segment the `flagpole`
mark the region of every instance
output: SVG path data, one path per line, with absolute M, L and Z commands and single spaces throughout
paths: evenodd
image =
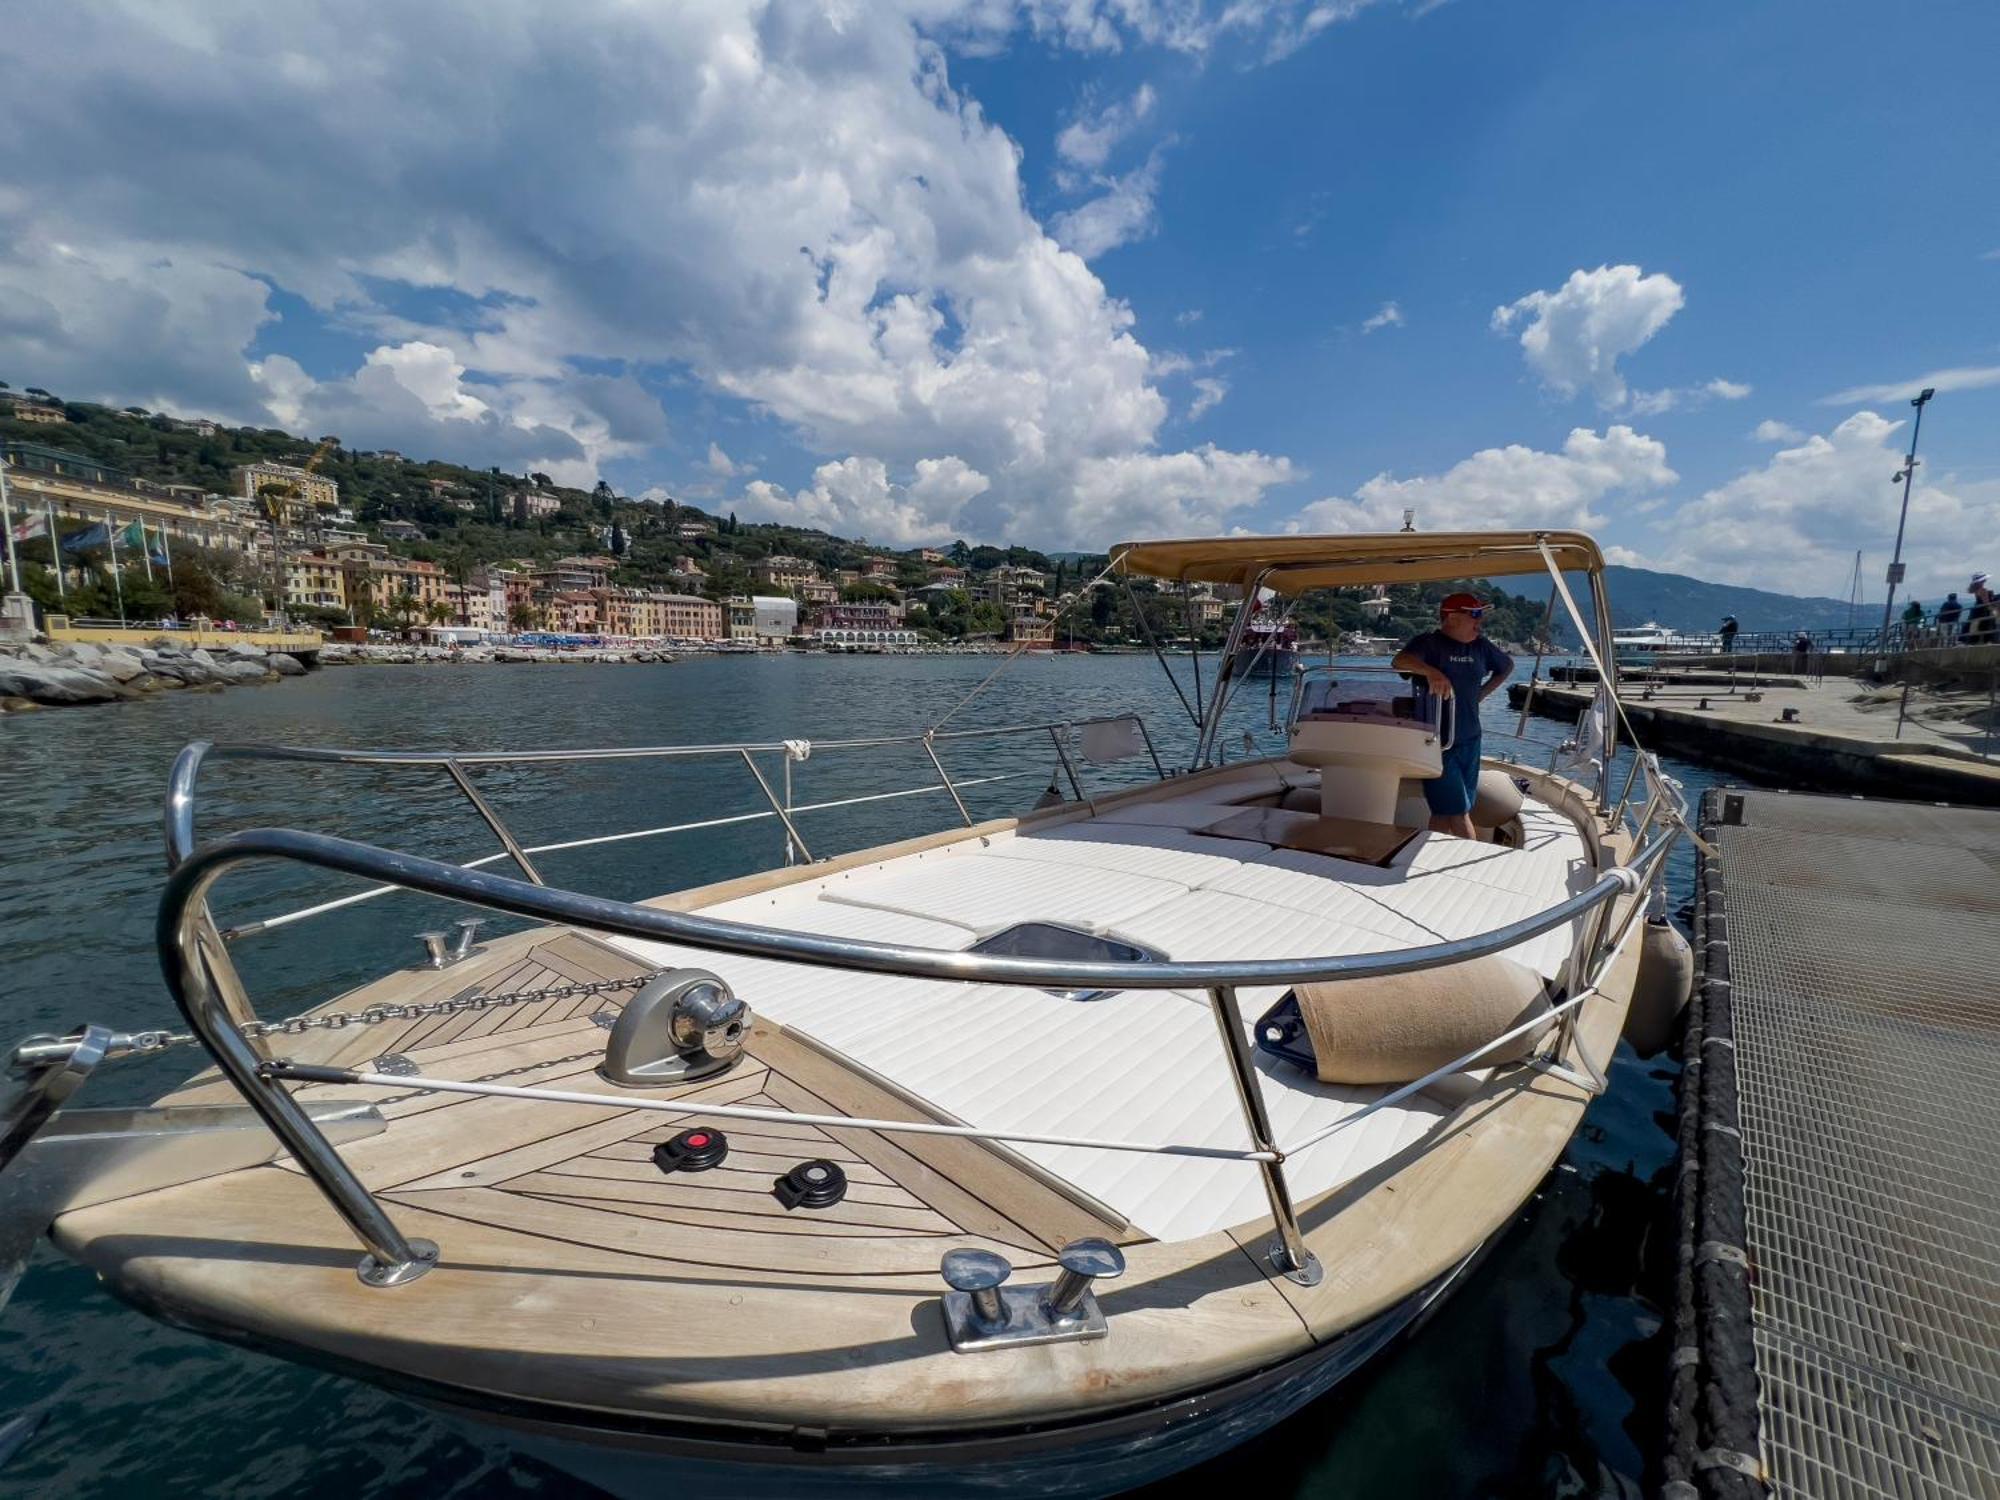
M 108 534 L 111 568 L 117 600 L 121 628 L 127 623 L 117 556 L 117 532 L 113 526 L 111 514 L 107 511 L 104 515 L 104 522 Z
M 64 580 L 65 569 L 60 548 L 60 539 L 49 500 L 45 496 L 44 505 L 44 518 L 47 529 L 46 534 L 50 548 L 53 568 L 58 586 L 59 600 L 66 610 L 66 588 Z
M 136 523 L 141 532 L 140 549 L 148 583 L 155 581 L 150 560 L 150 541 L 142 518 Z
M 160 524 L 163 556 L 166 564 L 170 592 L 174 586 L 174 582 L 169 533 L 164 520 Z
M 8 496 L 5 477 L 6 462 L 4 454 L 0 454 L 0 527 L 4 527 L 6 538 L 6 553 L 13 594 L 23 593 L 13 530 L 11 503 Z

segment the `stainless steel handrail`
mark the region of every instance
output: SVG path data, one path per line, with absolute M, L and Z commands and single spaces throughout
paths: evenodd
M 164 815 L 164 833 L 169 869 L 184 861 L 196 849 L 196 787 L 202 767 L 209 760 L 227 760 L 443 768 L 505 845 L 513 838 L 463 777 L 463 768 L 473 766 L 564 763 L 626 759 L 686 759 L 790 753 L 792 742 L 780 741 L 694 745 L 614 747 L 561 750 L 467 752 L 388 749 L 362 749 L 193 742 L 179 752 L 170 772 Z M 814 752 L 917 746 L 925 749 L 942 772 L 934 747 L 941 743 L 1065 732 L 1099 723 L 1134 722 L 1138 725 L 1157 775 L 1164 775 L 1142 715 L 1131 712 L 1071 720 L 809 742 Z M 789 810 L 766 789 L 767 798 L 782 820 Z M 948 776 L 938 790 L 952 791 Z M 515 846 L 506 850 L 519 861 Z
M 1341 980 L 1408 972 L 1492 954 L 1598 909 L 1621 893 L 1637 895 L 1677 830 L 1670 829 L 1635 857 L 1632 868 L 1613 868 L 1587 889 L 1531 917 L 1475 937 L 1406 950 L 1308 959 L 1139 963 L 1040 960 L 880 943 L 765 928 L 564 891 L 322 834 L 258 828 L 230 836 L 188 854 L 169 875 L 155 933 L 169 988 L 191 1028 L 367 1248 L 359 1273 L 371 1285 L 393 1285 L 420 1275 L 436 1260 L 436 1246 L 406 1238 L 283 1086 L 239 1027 L 254 1018 L 247 995 L 209 916 L 208 893 L 230 868 L 261 859 L 293 860 L 519 916 L 646 940 L 676 942 L 703 949 L 902 976 L 1055 988 L 1206 989 L 1220 1026 L 1241 1025 L 1234 1008 L 1237 986 Z M 1271 1259 L 1282 1273 L 1307 1282 L 1317 1279 L 1278 1160 L 1257 1162 L 1279 1234 Z M 1261 1148 L 1270 1134 L 1248 1048 L 1225 1049 L 1253 1138 Z M 1592 976 L 1578 973 L 1571 984 L 1586 985 Z

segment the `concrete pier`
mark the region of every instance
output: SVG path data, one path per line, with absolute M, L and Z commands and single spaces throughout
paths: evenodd
M 1695 916 L 1698 982 L 1683 1050 L 1675 1211 L 1678 1262 L 1662 1494 L 1677 1500 L 1753 1500 L 1766 1495 L 1834 1500 L 1991 1500 L 2000 1484 L 2000 1059 L 2000 811 L 1718 788 L 1703 799 Z
M 1621 683 L 1620 702 L 1646 747 L 1805 789 L 1848 791 L 2000 807 L 2000 724 L 1993 724 L 1986 692 L 1943 694 L 1913 688 L 1898 732 L 1905 688 L 1837 678 L 1791 686 L 1721 688 L 1702 683 L 1673 684 Z M 1541 683 L 1534 685 L 1532 711 L 1572 722 L 1592 702 L 1592 685 Z M 1529 684 L 1509 684 L 1509 702 L 1518 710 L 1528 695 Z

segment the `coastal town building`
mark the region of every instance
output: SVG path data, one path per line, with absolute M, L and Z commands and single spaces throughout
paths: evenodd
M 756 638 L 761 644 L 783 644 L 798 632 L 799 619 L 797 602 L 789 597 L 759 595 L 753 597 L 753 614 Z
M 506 498 L 516 524 L 525 525 L 532 521 L 555 515 L 561 508 L 561 501 L 555 496 L 532 490 L 516 490 Z
M 570 556 L 535 570 L 537 587 L 554 592 L 588 591 L 608 587 L 611 575 L 616 566 L 616 559 L 608 556 L 600 557 Z
M 806 584 L 819 581 L 820 573 L 815 565 L 801 558 L 779 554 L 762 559 L 752 567 L 752 576 L 758 584 L 770 590 L 790 592 L 802 589 Z
M 929 548 L 921 548 L 918 553 L 919 560 L 926 564 L 944 564 L 947 560 L 947 554 L 938 550 Z
M 344 569 L 340 561 L 322 552 L 306 552 L 287 556 L 285 560 L 285 600 L 287 607 L 345 610 L 348 606 Z
M 860 570 L 863 580 L 894 582 L 898 575 L 898 568 L 894 559 L 878 556 L 872 556 L 863 560 Z
M 818 611 L 813 620 L 811 634 L 824 643 L 851 645 L 914 645 L 918 638 L 915 632 L 904 628 L 902 608 L 894 602 L 877 600 L 836 604 Z
M 1054 638 L 1054 620 L 1030 614 L 1019 614 L 1010 620 L 1009 637 L 1014 642 L 1032 645 L 1052 645 Z
M 715 535 L 716 529 L 714 522 L 698 517 L 686 517 L 676 522 L 674 532 L 677 538 L 684 541 L 698 541 Z
M 156 535 L 164 528 L 168 547 L 191 545 L 222 551 L 257 553 L 269 529 L 252 518 L 249 505 L 182 486 L 155 486 L 74 452 L 22 442 L 9 442 L 0 447 L 17 517 L 46 513 L 54 517 L 59 534 L 103 523 L 121 529 L 136 521 Z
M 381 521 L 378 528 L 383 536 L 391 540 L 408 541 L 421 541 L 425 539 L 425 534 L 422 528 L 415 523 L 394 519 Z
M 549 597 L 542 606 L 547 629 L 562 634 L 598 634 L 602 623 L 598 596 L 593 592 L 579 590 L 556 593 Z
M 261 462 L 239 467 L 236 472 L 239 495 L 246 500 L 262 503 L 265 486 L 287 487 L 288 493 L 283 498 L 288 520 L 307 517 L 319 512 L 339 509 L 339 490 L 337 482 L 328 477 L 294 465 L 272 462 Z
M 985 577 L 984 586 L 988 600 L 1009 616 L 1029 612 L 1032 608 L 1032 601 L 1042 596 L 1047 582 L 1047 575 L 1032 567 L 1003 565 L 994 569 Z
M 749 596 L 734 595 L 723 601 L 727 619 L 727 639 L 733 642 L 755 643 L 757 639 L 756 608 L 753 600 Z
M 69 421 L 66 412 L 60 407 L 29 401 L 18 400 L 13 403 L 10 415 L 20 421 L 48 425 L 64 424 Z
M 798 592 L 801 599 L 808 607 L 816 609 L 838 604 L 841 597 L 841 588 L 835 581 L 813 580 L 800 585 Z
M 930 569 L 927 581 L 932 584 L 941 584 L 954 588 L 965 587 L 968 575 L 964 569 L 953 566 L 940 566 Z
M 434 604 L 452 606 L 447 594 L 450 580 L 441 568 L 427 561 L 371 554 L 347 547 L 341 550 L 347 600 L 358 609 L 364 601 L 377 613 L 394 613 L 406 608 L 422 613 Z

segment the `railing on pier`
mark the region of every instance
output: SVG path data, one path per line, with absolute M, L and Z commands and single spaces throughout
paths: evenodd
M 1622 923 L 1612 926 L 1616 897 L 1639 897 L 1658 879 L 1685 812 L 1673 785 L 1647 756 L 1650 794 L 1645 815 L 1632 829 L 1631 864 L 1605 869 L 1591 886 L 1531 916 L 1477 936 L 1410 949 L 1298 959 L 1138 962 L 1048 960 L 905 946 L 763 927 L 585 895 L 544 885 L 530 858 L 468 781 L 467 766 L 693 754 L 742 756 L 801 852 L 794 822 L 751 755 L 787 750 L 778 744 L 480 754 L 189 746 L 175 765 L 166 817 L 171 871 L 155 933 L 168 985 L 195 1035 L 365 1246 L 363 1280 L 391 1286 L 421 1274 L 436 1260 L 436 1247 L 406 1238 L 285 1085 L 311 1073 L 268 1056 L 250 997 L 210 914 L 210 894 L 223 876 L 248 862 L 287 861 L 545 923 L 708 951 L 893 976 L 1054 989 L 1195 990 L 1206 994 L 1249 1136 L 1248 1149 L 1166 1141 L 1110 1140 L 897 1120 L 842 1120 L 860 1128 L 1239 1160 L 1258 1168 L 1277 1233 L 1268 1255 L 1275 1270 L 1310 1285 L 1321 1273 L 1306 1244 L 1283 1172 L 1283 1161 L 1477 1060 L 1542 1021 L 1509 1030 L 1354 1114 L 1287 1145 L 1278 1141 L 1263 1099 L 1237 992 L 1245 986 L 1316 983 L 1408 973 L 1495 954 L 1562 925 L 1575 923 L 1565 996 L 1551 1008 L 1559 1024 L 1550 1067 L 1597 1088 L 1603 1077 L 1577 1044 L 1577 1012 L 1628 935 L 1644 900 L 1631 900 Z M 205 758 L 438 766 L 485 817 L 525 878 L 515 879 L 327 835 L 269 828 L 238 833 L 195 847 L 196 777 Z M 701 1105 L 431 1078 L 419 1074 L 386 1081 L 409 1088 L 694 1114 Z M 849 748 L 920 740 L 935 763 L 937 740 L 1039 732 L 1048 725 L 838 743 Z M 729 1105 L 709 1111 L 769 1120 L 807 1120 L 795 1112 Z M 378 1087 L 377 1074 L 334 1071 L 322 1081 Z

